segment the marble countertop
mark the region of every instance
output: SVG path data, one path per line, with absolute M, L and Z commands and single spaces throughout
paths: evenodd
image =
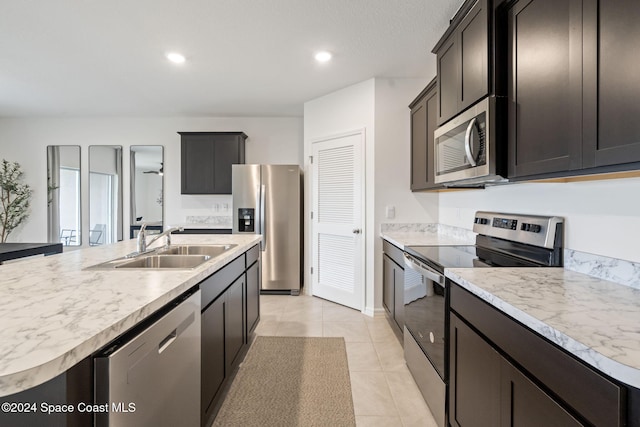
M 229 223 L 188 223 L 172 224 L 172 226 L 181 227 L 188 229 L 232 229 L 232 225 L 230 221 Z
M 450 235 L 434 231 L 385 231 L 380 233 L 380 237 L 388 241 L 403 250 L 405 246 L 436 246 L 475 245 L 475 239 L 463 236 Z
M 445 275 L 466 289 L 600 371 L 626 384 L 640 389 L 640 290 L 561 268 L 470 268 L 466 269 L 446 269 Z
M 38 385 L 62 373 L 213 273 L 261 240 L 259 235 L 174 235 L 172 244 L 196 243 L 201 244 L 234 244 L 238 245 L 216 259 L 189 270 L 152 271 L 138 270 L 87 271 L 82 269 L 93 265 L 123 256 L 135 250 L 135 240 L 71 251 L 42 258 L 29 259 L 0 266 L 0 373 L 0 396 L 6 396 Z

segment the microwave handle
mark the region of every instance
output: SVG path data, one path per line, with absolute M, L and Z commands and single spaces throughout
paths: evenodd
M 474 167 L 476 166 L 476 162 L 472 155 L 471 148 L 471 137 L 474 125 L 475 125 L 476 120 L 475 116 L 469 123 L 466 130 L 465 139 L 465 153 L 468 160 L 471 166 Z

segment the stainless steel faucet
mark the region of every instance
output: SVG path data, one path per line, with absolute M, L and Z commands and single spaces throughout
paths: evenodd
M 139 231 L 137 238 L 137 253 L 139 254 L 147 251 L 147 247 L 154 242 L 162 237 L 166 237 L 166 245 L 168 248 L 171 244 L 171 233 L 175 231 L 182 231 L 185 229 L 182 227 L 173 227 L 168 229 L 157 235 L 154 235 L 152 239 L 147 243 L 146 236 L 146 228 L 147 224 L 143 223 Z

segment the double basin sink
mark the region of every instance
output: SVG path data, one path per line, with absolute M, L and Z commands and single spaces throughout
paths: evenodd
M 93 270 L 130 269 L 191 269 L 196 267 L 203 263 L 223 254 L 237 245 L 233 244 L 228 244 L 224 245 L 178 245 L 160 248 L 154 251 L 137 255 L 133 257 L 125 257 L 116 259 L 89 267 L 88 269 Z

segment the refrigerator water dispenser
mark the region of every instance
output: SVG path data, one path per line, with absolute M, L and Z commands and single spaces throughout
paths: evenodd
M 238 208 L 238 232 L 255 232 L 255 209 L 251 208 Z

